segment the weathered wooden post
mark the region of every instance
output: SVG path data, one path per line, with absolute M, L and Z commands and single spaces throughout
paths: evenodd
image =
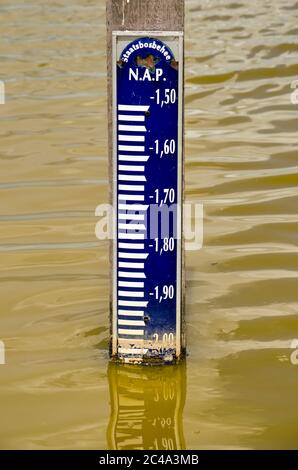
M 184 319 L 184 292 L 182 226 L 183 180 L 183 61 L 184 0 L 107 0 L 107 23 L 108 111 L 111 200 L 114 209 L 113 236 L 111 247 L 111 356 L 123 362 L 136 363 L 172 363 L 181 358 L 185 350 Z

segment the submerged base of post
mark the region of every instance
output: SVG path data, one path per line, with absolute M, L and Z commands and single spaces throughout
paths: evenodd
M 149 355 L 141 355 L 143 356 L 131 354 L 127 356 L 111 355 L 111 362 L 119 364 L 127 364 L 148 366 L 175 365 L 179 364 L 185 360 L 186 354 L 186 350 L 183 350 L 178 357 L 170 353 L 163 354 L 163 353 L 155 355 L 147 356 Z

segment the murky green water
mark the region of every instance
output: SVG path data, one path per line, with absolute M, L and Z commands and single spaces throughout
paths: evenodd
M 0 154 L 1 172 L 0 195 L 0 285 L 1 305 L 0 338 L 6 345 L 6 366 L 0 366 L 0 448 L 59 448 L 194 448 L 297 448 L 298 420 L 297 401 L 298 367 L 290 363 L 291 341 L 298 337 L 297 230 L 297 139 L 298 105 L 290 104 L 291 82 L 298 78 L 298 6 L 295 0 L 236 2 L 214 0 L 186 1 L 186 201 L 204 203 L 204 248 L 187 254 L 187 293 L 188 357 L 186 366 L 150 369 L 108 366 L 108 244 L 95 239 L 95 206 L 108 200 L 105 57 L 105 8 L 103 0 L 73 0 L 58 2 L 2 0 L 0 6 L 0 78 L 6 82 L 6 104 L 0 107 Z

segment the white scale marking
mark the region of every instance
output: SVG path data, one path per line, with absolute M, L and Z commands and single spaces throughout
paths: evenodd
M 147 130 L 145 126 L 139 125 L 120 125 L 122 124 L 118 125 L 118 129 L 119 131 L 138 132 L 147 132 Z
M 122 145 L 118 145 L 118 150 L 121 151 L 139 152 L 143 152 L 145 151 L 145 147 L 144 146 L 140 146 L 136 145 L 137 146 Z
M 144 244 L 142 243 L 131 243 L 119 242 L 118 245 L 119 249 L 131 249 L 144 250 Z
M 122 287 L 137 288 L 144 288 L 144 282 L 128 281 L 118 281 L 118 287 Z
M 147 210 L 149 206 L 148 205 L 134 204 L 119 204 L 118 209 L 120 210 L 131 211 L 129 210 L 138 211 L 145 211 Z
M 118 187 L 119 191 L 142 191 L 142 193 L 145 189 L 144 185 L 125 185 L 119 184 Z
M 138 234 L 132 233 L 120 233 L 122 232 L 118 233 L 118 238 L 124 240 L 144 240 L 145 238 L 145 234 L 141 234 L 137 233 Z
M 131 347 L 131 339 L 126 337 L 121 337 L 123 338 L 119 338 L 119 346 L 122 347 Z M 133 340 L 133 344 L 136 345 L 138 346 L 136 347 L 143 347 L 144 345 L 144 338 L 134 338 Z
M 147 182 L 146 177 L 139 174 L 145 172 L 145 167 L 141 165 L 119 164 L 118 172 L 126 172 L 129 174 L 118 174 L 118 192 L 129 192 L 125 194 L 118 194 L 118 201 L 126 202 L 118 205 L 118 239 L 126 241 L 118 243 L 118 250 L 128 250 L 133 249 L 144 250 L 144 243 L 129 243 L 129 240 L 144 240 L 146 234 L 138 233 L 123 233 L 119 230 L 146 230 L 146 223 L 129 223 L 129 221 L 139 221 L 144 222 L 145 215 L 148 205 L 138 204 L 126 204 L 127 201 L 145 201 L 144 195 L 128 194 L 131 192 L 145 192 L 145 186 L 136 184 L 119 184 L 119 182 Z M 149 155 L 140 155 L 145 152 L 145 145 L 135 145 L 135 143 L 145 143 L 145 136 L 138 133 L 147 133 L 146 125 L 138 124 L 145 121 L 145 116 L 118 114 L 118 121 L 128 121 L 132 124 L 118 124 L 118 131 L 136 133 L 131 135 L 123 134 L 118 134 L 118 162 L 145 162 L 149 161 Z M 144 291 L 128 290 L 121 290 L 121 288 L 135 288 L 144 289 L 144 282 L 134 280 L 147 278 L 143 272 L 136 272 L 118 271 L 118 278 L 124 278 L 124 280 L 118 280 L 118 297 L 124 297 L 128 300 L 118 299 L 118 307 L 147 307 L 149 301 L 143 300 L 130 300 L 129 298 L 144 298 Z M 140 319 L 118 319 L 118 334 L 126 336 L 144 336 L 144 329 L 135 329 L 127 327 L 145 327 L 143 310 L 128 310 L 118 309 L 118 316 L 128 316 Z M 149 254 L 140 252 L 135 253 L 124 251 L 118 251 L 118 268 L 139 269 L 144 270 L 145 263 L 134 260 L 146 260 Z M 149 110 L 150 106 L 136 105 L 118 105 L 118 111 L 126 111 L 145 112 Z M 144 354 L 149 350 L 144 348 L 124 348 L 120 346 L 118 350 L 119 354 Z M 120 210 L 130 211 L 133 213 L 121 213 Z M 133 155 L 125 155 L 120 152 L 129 152 Z M 143 211 L 137 215 L 135 211 Z M 124 258 L 131 261 L 122 261 Z
M 150 157 L 149 156 L 137 155 L 118 155 L 118 160 L 121 161 L 125 161 L 142 162 L 146 162 L 148 161 Z
M 144 330 L 139 330 L 129 329 L 131 330 L 119 328 L 118 331 L 119 334 L 128 335 L 132 336 L 135 335 L 140 336 L 144 334 Z
M 118 300 L 118 305 L 124 307 L 144 307 L 146 308 L 148 304 L 148 301 L 141 301 L 123 300 Z
M 142 259 L 146 260 L 149 255 L 148 253 L 135 253 L 119 252 L 119 258 L 134 259 Z
M 119 309 L 118 311 L 118 315 L 121 316 L 132 316 L 143 317 L 144 315 L 144 311 L 140 310 L 125 310 Z
M 143 172 L 145 171 L 145 167 L 142 165 L 143 166 L 131 165 L 119 165 L 118 168 L 119 171 L 128 171 Z
M 120 212 L 119 216 L 119 220 L 135 220 L 144 221 L 145 215 L 146 214 L 126 214 L 128 213 L 122 214 Z
M 140 269 L 144 269 L 144 263 L 132 262 L 127 262 L 119 261 L 118 263 L 118 267 L 121 268 L 125 268 Z
M 139 195 L 123 194 L 119 194 L 118 196 L 118 200 L 129 201 L 144 201 L 144 195 Z M 136 208 L 135 210 L 137 210 Z
M 119 181 L 126 181 L 141 182 L 145 182 L 146 180 L 145 176 L 141 175 L 124 175 L 120 174 L 118 177 Z
M 144 122 L 145 120 L 145 116 L 143 115 L 129 115 L 119 114 L 118 116 L 118 120 L 123 121 L 129 121 Z
M 145 136 L 135 135 L 123 135 L 119 134 L 118 137 L 118 141 L 129 142 L 145 142 Z
M 144 321 L 140 320 L 130 320 L 118 319 L 118 323 L 119 325 L 128 326 L 141 326 L 145 327 L 145 325 Z
M 118 111 L 133 111 L 142 112 L 146 112 L 148 111 L 150 106 L 144 105 L 127 105 L 119 104 L 118 107 Z
M 119 290 L 118 292 L 118 296 L 123 297 L 136 297 L 143 298 L 144 296 L 144 292 L 140 291 L 125 291 Z
M 145 224 L 139 223 L 118 223 L 118 228 L 124 230 L 146 230 Z
M 119 271 L 118 274 L 119 277 L 126 278 L 145 279 L 146 277 L 144 273 L 142 272 L 131 272 Z

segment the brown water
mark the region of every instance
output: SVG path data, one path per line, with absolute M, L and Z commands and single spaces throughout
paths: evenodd
M 290 361 L 292 339 L 298 338 L 297 229 L 297 151 L 298 105 L 290 104 L 291 83 L 298 75 L 298 4 L 293 0 L 250 1 L 188 0 L 186 16 L 186 200 L 204 203 L 204 248 L 187 254 L 187 293 L 188 357 L 186 366 L 150 369 L 108 366 L 108 268 L 107 243 L 95 240 L 95 207 L 108 198 L 105 51 L 105 8 L 103 0 L 71 0 L 59 2 L 1 0 L 0 78 L 6 82 L 6 104 L 0 107 L 0 253 L 1 309 L 0 338 L 6 345 L 6 365 L 0 366 L 0 448 L 162 448 L 297 448 L 298 422 L 297 398 L 298 370 Z

